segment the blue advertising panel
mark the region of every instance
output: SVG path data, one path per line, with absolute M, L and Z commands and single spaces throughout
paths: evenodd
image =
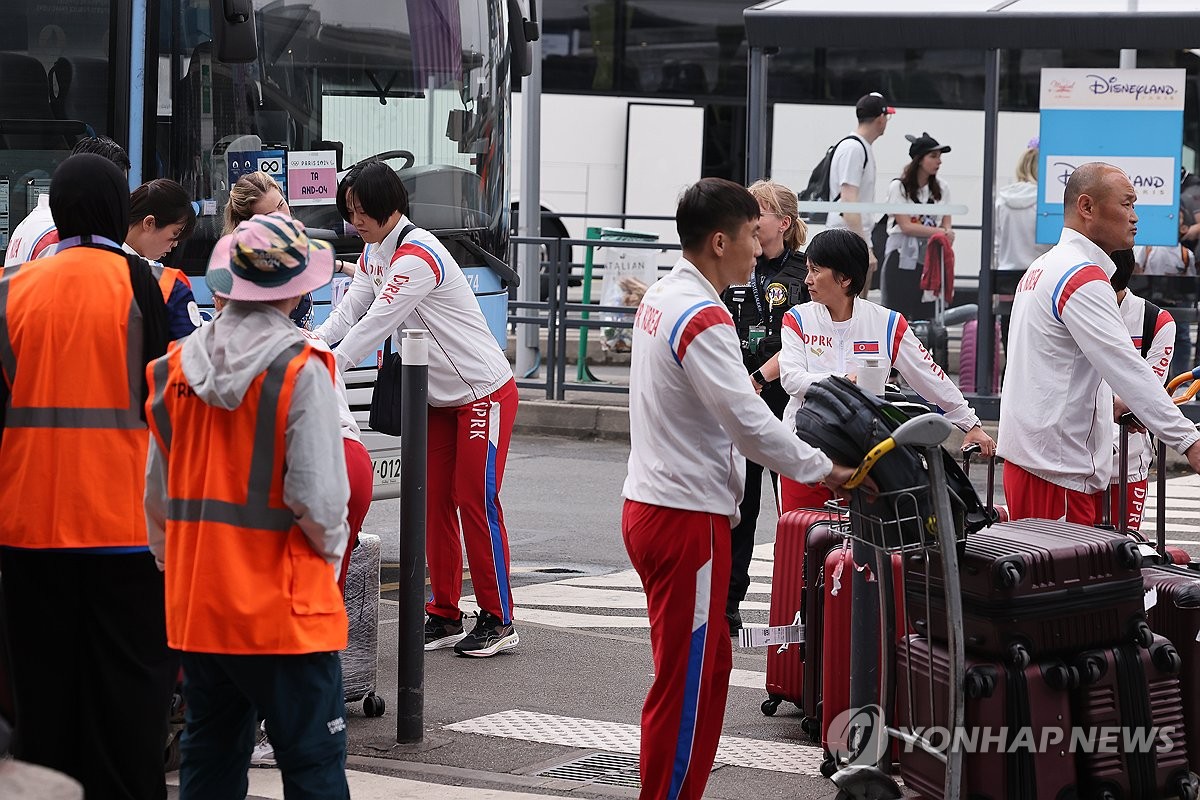
M 241 176 L 249 173 L 260 171 L 269 175 L 280 185 L 284 197 L 287 198 L 287 186 L 288 152 L 281 149 L 233 152 L 228 153 L 228 184 L 231 188 Z
M 1179 177 L 1181 164 L 1185 69 L 1043 69 L 1041 79 L 1039 188 L 1036 238 L 1039 243 L 1057 243 L 1063 223 L 1063 198 L 1066 181 L 1077 166 L 1092 161 L 1104 161 L 1125 170 L 1137 192 L 1138 234 L 1135 242 L 1140 245 L 1177 245 L 1179 238 Z

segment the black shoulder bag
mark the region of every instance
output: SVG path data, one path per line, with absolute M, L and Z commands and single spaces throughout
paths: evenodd
M 391 350 L 391 335 L 384 342 L 382 359 L 373 391 L 369 417 L 369 427 L 373 430 L 386 435 L 397 436 L 401 435 L 402 366 L 401 354 Z M 405 237 L 417 226 L 409 224 L 401 232 L 398 238 L 397 249 L 403 244 Z

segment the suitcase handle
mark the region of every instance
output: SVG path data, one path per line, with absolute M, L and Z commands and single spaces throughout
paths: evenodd
M 986 458 L 988 471 L 987 476 L 987 506 L 989 513 L 995 509 L 995 467 L 996 459 L 994 454 Z M 972 456 L 977 456 L 982 453 L 981 445 L 977 443 L 972 443 L 962 447 L 962 462 L 964 475 L 969 477 L 969 469 Z

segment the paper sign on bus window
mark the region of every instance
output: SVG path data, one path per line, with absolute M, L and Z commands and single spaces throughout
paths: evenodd
M 288 202 L 291 207 L 299 206 L 333 204 L 336 200 L 337 182 L 336 151 L 292 151 L 288 157 Z

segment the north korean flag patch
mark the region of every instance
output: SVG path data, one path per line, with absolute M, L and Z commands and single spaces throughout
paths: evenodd
M 857 341 L 853 343 L 853 354 L 879 354 L 880 348 L 878 341 Z

